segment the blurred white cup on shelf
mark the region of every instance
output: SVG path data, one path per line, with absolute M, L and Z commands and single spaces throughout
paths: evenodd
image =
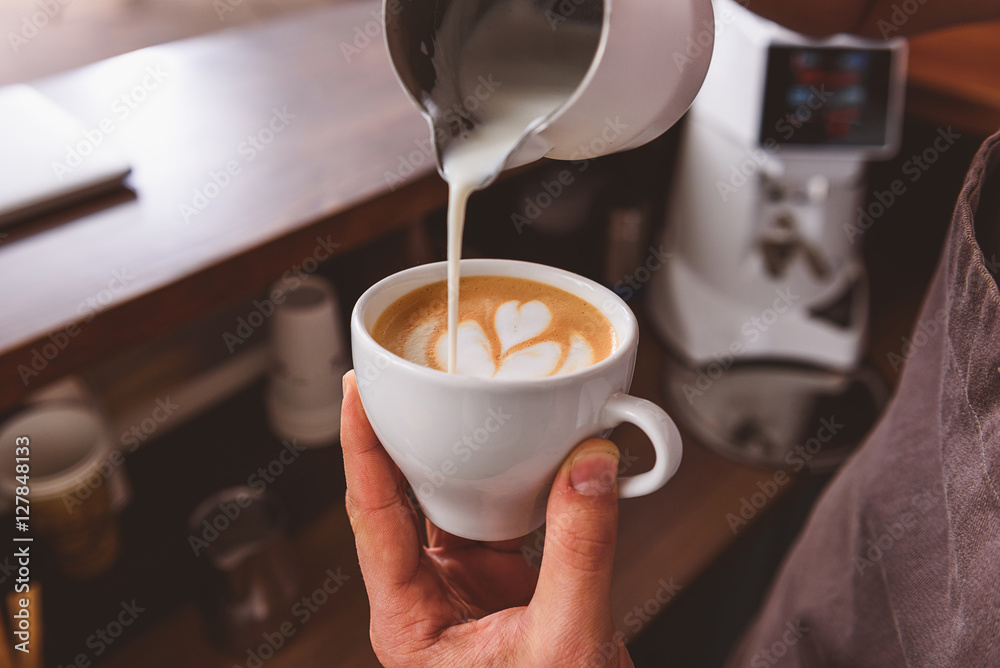
M 350 367 L 336 291 L 330 281 L 311 275 L 293 289 L 276 288 L 284 295 L 284 300 L 277 306 L 271 322 L 269 344 L 270 348 L 269 383 L 266 396 L 267 415 L 270 426 L 276 436 L 310 448 L 334 444 L 340 435 L 340 413 L 342 401 L 342 376 Z

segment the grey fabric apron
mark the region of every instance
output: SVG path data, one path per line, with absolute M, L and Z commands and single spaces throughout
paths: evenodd
M 819 501 L 808 524 L 783 565 L 763 609 L 731 659 L 732 666 L 837 666 L 852 667 L 920 666 L 968 668 L 1000 667 L 1000 295 L 976 239 L 974 227 L 983 196 L 1000 188 L 1000 134 L 987 141 L 972 165 L 956 209 L 944 252 L 909 346 L 898 352 L 907 360 L 896 397 L 865 445 L 846 464 Z M 1000 216 L 979 225 L 1000 227 Z

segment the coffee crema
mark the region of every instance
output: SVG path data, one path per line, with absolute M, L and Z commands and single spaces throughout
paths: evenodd
M 459 318 L 456 374 L 484 378 L 539 378 L 569 373 L 596 364 L 611 355 L 618 346 L 615 330 L 608 319 L 592 304 L 563 290 L 543 283 L 514 277 L 474 276 L 460 279 L 461 298 Z M 380 315 L 371 332 L 374 339 L 387 350 L 411 362 L 442 371 L 448 372 L 448 286 L 445 280 L 415 290 L 396 301 Z

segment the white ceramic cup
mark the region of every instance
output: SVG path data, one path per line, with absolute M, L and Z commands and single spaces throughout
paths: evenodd
M 613 325 L 620 345 L 611 356 L 588 368 L 561 376 L 520 380 L 482 379 L 453 375 L 414 364 L 383 349 L 369 333 L 383 311 L 401 297 L 425 285 L 446 279 L 446 263 L 419 266 L 388 277 L 368 290 L 355 305 L 351 323 L 353 358 L 362 404 L 378 438 L 409 481 L 427 517 L 442 530 L 471 540 L 500 541 L 524 536 L 543 524 L 550 485 L 561 463 L 576 445 L 589 437 L 607 435 L 619 423 L 632 422 L 645 432 L 657 451 L 653 470 L 620 481 L 619 496 L 625 498 L 648 494 L 662 487 L 680 467 L 681 437 L 672 419 L 654 403 L 627 395 L 633 374 L 638 342 L 637 320 L 626 304 L 610 290 L 578 275 L 543 265 L 503 260 L 464 260 L 461 276 L 514 276 L 554 286 L 577 296 L 597 307 Z

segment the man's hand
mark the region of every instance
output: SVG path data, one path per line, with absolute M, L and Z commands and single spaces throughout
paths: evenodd
M 388 668 L 402 666 L 471 668 L 477 666 L 554 667 L 633 666 L 620 637 L 614 633 L 610 608 L 611 577 L 617 531 L 617 448 L 609 442 L 594 438 L 580 445 L 567 459 L 555 478 L 548 504 L 544 554 L 540 570 L 535 570 L 520 552 L 521 539 L 494 545 L 457 538 L 427 523 L 429 546 L 422 545 L 414 512 L 405 493 L 405 479 L 377 439 L 362 408 L 353 371 L 344 378 L 342 441 L 348 490 L 346 502 L 371 607 L 370 639 L 381 662 Z
M 882 37 L 879 21 L 888 22 L 893 25 L 892 18 L 895 7 L 905 4 L 902 0 L 746 0 L 741 3 L 749 9 L 795 30 L 808 34 L 823 35 L 841 32 L 855 33 L 871 37 Z M 916 10 L 905 14 L 910 18 L 899 27 L 902 34 L 913 34 L 962 23 L 1000 19 L 1000 4 L 994 0 L 911 0 Z

